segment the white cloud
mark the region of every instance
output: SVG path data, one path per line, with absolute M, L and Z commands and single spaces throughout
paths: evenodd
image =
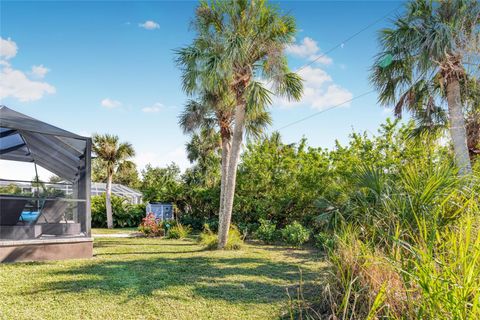
M 290 108 L 300 106 L 309 106 L 312 108 L 321 110 L 326 108 L 345 103 L 347 107 L 350 103 L 344 101 L 350 100 L 353 96 L 351 92 L 344 88 L 334 83 L 330 75 L 320 68 L 308 66 L 298 72 L 304 81 L 304 92 L 301 100 L 297 102 L 289 101 L 285 99 L 275 99 L 275 103 L 277 106 Z
M 141 109 L 143 111 L 141 112 L 150 113 L 155 113 L 160 112 L 163 108 L 164 110 L 164 105 L 158 102 L 149 107 L 145 107 Z
M 16 43 L 9 38 L 8 39 L 4 39 L 0 37 L 0 59 L 10 59 L 16 56 L 18 49 Z
M 31 74 L 36 77 L 39 78 L 44 78 L 45 76 L 50 70 L 42 65 L 37 65 L 39 66 L 33 65 L 35 66 L 32 66 Z
M 145 29 L 150 30 L 158 29 L 160 28 L 159 24 L 154 21 L 150 20 L 148 20 L 143 23 L 140 23 L 139 26 Z
M 15 57 L 18 51 L 17 44 L 9 38 L 7 39 L 0 38 L 0 100 L 7 98 L 15 98 L 22 102 L 32 101 L 40 99 L 46 94 L 52 94 L 56 92 L 56 88 L 46 82 L 33 80 L 29 78 L 25 72 L 13 68 L 9 60 Z M 30 74 L 35 76 L 37 78 L 43 78 L 49 70 L 42 65 L 32 67 Z
M 321 51 L 316 41 L 309 37 L 305 37 L 299 44 L 292 44 L 286 47 L 286 53 L 302 58 L 306 58 L 311 61 L 315 60 L 318 63 L 326 65 L 330 65 L 333 61 L 331 58 L 325 55 L 320 52 Z
M 158 166 L 163 167 L 168 165 L 173 162 L 177 164 L 180 168 L 183 171 L 192 165 L 188 161 L 186 152 L 184 146 L 179 146 L 174 149 L 162 154 L 163 153 L 147 152 L 142 152 L 138 153 L 134 160 L 134 161 L 139 169 L 143 169 L 147 164 L 151 164 L 153 166 Z
M 25 73 L 19 70 L 15 70 L 9 66 L 4 66 L 0 71 L 0 100 L 11 97 L 15 98 L 22 102 L 32 101 L 40 99 L 46 94 L 52 94 L 56 92 L 56 88 L 46 82 L 30 80 Z
M 299 74 L 306 84 L 317 87 L 321 86 L 327 82 L 331 82 L 333 80 L 332 79 L 329 74 L 322 69 L 309 66 L 306 67 L 299 71 Z
M 101 101 L 101 105 L 106 108 L 111 109 L 116 108 L 122 105 L 120 101 L 115 100 L 108 98 L 106 98 Z

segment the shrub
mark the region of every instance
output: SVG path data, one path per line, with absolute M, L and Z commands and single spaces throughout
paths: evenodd
M 304 227 L 299 223 L 295 221 L 293 223 L 286 226 L 281 232 L 283 240 L 289 245 L 296 247 L 300 247 L 303 244 L 309 240 L 310 233 L 309 230 Z
M 112 210 L 114 227 L 137 227 L 145 216 L 145 204 L 139 204 L 133 205 L 128 203 L 125 198 L 112 195 Z M 91 197 L 91 205 L 92 227 L 97 228 L 104 228 L 107 226 L 106 219 L 106 203 L 105 194 Z
M 205 246 L 209 250 L 213 250 L 217 248 L 218 244 L 218 235 L 212 232 L 207 223 L 204 227 L 204 231 L 200 234 L 199 243 Z M 224 250 L 239 250 L 243 245 L 243 240 L 240 231 L 234 226 L 232 226 L 229 231 L 228 240 Z
M 277 235 L 278 233 L 276 228 L 276 224 L 272 222 L 269 220 L 263 219 L 259 219 L 260 225 L 257 230 L 255 234 L 257 238 L 268 244 L 272 243 L 277 239 Z
M 334 235 L 328 233 L 322 232 L 320 232 L 314 236 L 315 242 L 315 246 L 326 251 L 328 251 L 333 250 L 335 246 L 335 242 Z
M 178 223 L 177 224 L 169 228 L 167 234 L 167 238 L 172 239 L 182 239 L 187 238 L 191 231 L 191 226 L 183 226 L 182 224 Z
M 148 217 L 143 218 L 142 222 L 139 227 L 138 230 L 147 236 L 152 237 L 157 237 L 164 236 L 164 230 L 162 221 L 158 219 L 156 219 L 154 214 L 152 213 L 151 213 L 146 216 Z

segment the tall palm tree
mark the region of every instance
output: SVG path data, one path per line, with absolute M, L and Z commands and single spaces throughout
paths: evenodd
M 450 132 L 453 144 L 456 162 L 462 174 L 471 173 L 465 126 L 464 110 L 462 106 L 462 85 L 471 71 L 466 62 L 473 41 L 477 41 L 480 19 L 480 4 L 475 0 L 449 0 L 445 1 L 413 0 L 407 6 L 405 13 L 394 21 L 394 27 L 382 30 L 379 37 L 382 51 L 377 57 L 372 72 L 372 81 L 375 87 L 380 91 L 379 100 L 384 105 L 396 104 L 396 112 L 404 106 L 409 106 L 420 103 L 427 107 L 435 105 L 435 101 L 446 102 L 448 109 Z M 427 101 L 416 98 L 420 96 L 429 100 Z M 425 90 L 429 90 L 429 94 L 425 94 Z
M 271 104 L 271 95 L 275 94 L 294 100 L 300 99 L 303 89 L 302 81 L 298 75 L 290 71 L 283 51 L 286 46 L 291 43 L 296 31 L 295 22 L 292 16 L 281 13 L 278 8 L 268 4 L 265 0 L 215 0 L 202 2 L 197 9 L 194 24 L 198 35 L 190 49 L 182 58 L 184 88 L 195 87 L 199 82 L 212 91 L 221 83 L 225 84 L 234 100 L 235 109 L 231 148 L 226 176 L 224 203 L 219 226 L 219 249 L 224 248 L 228 237 L 235 190 L 237 168 L 245 131 L 249 117 L 255 114 L 265 114 L 266 107 Z
M 192 135 L 191 141 L 186 145 L 187 149 L 187 154 L 190 161 L 203 157 L 196 153 L 216 151 L 214 149 L 217 135 L 220 135 L 221 145 L 221 176 L 220 199 L 219 215 L 220 221 L 222 221 L 225 201 L 225 190 L 227 178 L 232 136 L 232 127 L 234 120 L 234 100 L 223 95 L 229 94 L 224 91 L 219 91 L 217 86 L 217 93 L 206 91 L 201 92 L 197 100 L 189 100 L 185 106 L 183 111 L 179 117 L 179 124 L 185 133 Z M 255 108 L 248 108 L 255 111 L 247 113 L 246 118 L 246 132 L 248 137 L 255 139 L 261 137 L 266 127 L 271 124 L 271 118 L 269 113 L 264 110 L 255 110 Z M 180 56 L 188 49 L 183 49 L 178 51 Z M 201 144 L 198 140 L 202 140 Z
M 108 229 L 113 228 L 113 218 L 111 202 L 112 180 L 115 173 L 135 165 L 129 159 L 135 156 L 135 152 L 131 144 L 126 142 L 120 142 L 119 137 L 115 135 L 105 134 L 104 135 L 94 134 L 92 137 L 92 147 L 94 152 L 103 165 L 104 166 L 107 178 L 106 185 L 106 205 L 107 225 Z
M 231 146 L 233 114 L 233 100 L 229 97 L 224 85 L 221 82 L 215 89 L 210 91 L 204 87 L 196 87 L 186 91 L 189 93 L 198 92 L 198 99 L 188 101 L 179 117 L 179 123 L 185 134 L 193 134 L 199 130 L 209 134 L 210 138 L 213 130 L 217 129 L 220 135 L 221 143 L 221 176 L 220 199 L 219 218 L 222 219 L 226 181 Z M 180 66 L 192 72 L 184 63 L 188 58 L 188 54 L 191 48 L 187 47 L 178 51 L 179 58 L 178 61 Z M 204 139 L 209 137 L 203 136 Z

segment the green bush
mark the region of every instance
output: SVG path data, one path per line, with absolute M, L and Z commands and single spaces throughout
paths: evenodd
M 208 225 L 204 225 L 204 231 L 200 235 L 199 239 L 199 243 L 205 246 L 209 250 L 213 250 L 217 248 L 218 244 L 218 235 L 211 231 Z M 234 226 L 232 226 L 229 231 L 228 240 L 224 250 L 240 250 L 244 243 L 240 231 Z
M 115 228 L 132 227 L 137 227 L 145 216 L 145 204 L 139 204 L 133 205 L 128 203 L 126 199 L 118 196 L 112 195 L 111 203 L 112 203 L 113 222 Z M 107 227 L 106 216 L 106 207 L 105 194 L 91 197 L 91 205 L 92 227 L 97 228 L 103 228 Z
M 320 232 L 314 236 L 315 242 L 315 246 L 326 251 L 329 251 L 334 249 L 335 245 L 335 241 L 334 237 L 336 237 L 332 234 L 327 233 L 323 232 Z
M 276 241 L 277 239 L 278 233 L 276 228 L 276 224 L 272 222 L 269 220 L 263 219 L 259 219 L 260 225 L 257 230 L 255 234 L 257 238 L 268 244 L 270 244 Z
M 167 238 L 172 239 L 183 239 L 187 237 L 191 232 L 191 227 L 189 226 L 183 226 L 182 224 L 178 223 L 177 224 L 173 226 L 168 229 Z
M 310 233 L 309 230 L 304 227 L 298 222 L 294 221 L 293 223 L 286 226 L 281 232 L 283 240 L 289 245 L 295 247 L 299 247 L 303 244 L 309 240 Z

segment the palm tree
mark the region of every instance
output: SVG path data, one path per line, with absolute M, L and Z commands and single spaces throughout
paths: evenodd
M 197 178 L 197 183 L 210 188 L 216 186 L 218 182 L 220 161 L 221 161 L 221 141 L 220 134 L 213 129 L 203 129 L 192 134 L 190 141 L 186 143 L 187 158 L 190 162 L 195 164 L 191 171 L 194 173 L 198 173 Z
M 215 151 L 216 143 L 216 137 L 219 136 L 221 141 L 220 145 L 221 149 L 221 176 L 220 197 L 219 218 L 222 222 L 225 200 L 225 189 L 228 171 L 228 163 L 230 154 L 232 135 L 232 128 L 234 113 L 234 100 L 225 96 L 227 93 L 224 91 L 219 91 L 217 86 L 217 93 L 207 91 L 203 91 L 197 100 L 189 100 L 179 118 L 179 124 L 182 128 L 184 133 L 192 135 L 191 141 L 186 145 L 187 149 L 187 154 L 190 161 L 206 159 L 212 159 L 205 153 Z M 248 137 L 255 139 L 261 137 L 266 127 L 271 124 L 271 119 L 269 113 L 263 110 L 255 110 L 255 108 L 248 108 L 256 112 L 249 112 L 246 117 L 246 132 Z M 179 50 L 180 56 L 188 49 Z M 207 166 L 203 166 L 205 170 Z
M 115 173 L 126 169 L 135 165 L 129 159 L 135 156 L 135 152 L 131 144 L 126 142 L 119 142 L 119 137 L 115 135 L 105 134 L 104 135 L 94 134 L 92 137 L 92 148 L 97 157 L 101 162 L 105 170 L 107 178 L 106 183 L 106 205 L 107 225 L 108 229 L 113 228 L 113 219 L 111 202 L 112 180 Z
M 271 104 L 272 93 L 291 99 L 300 100 L 303 88 L 302 81 L 298 75 L 290 71 L 283 51 L 286 45 L 291 43 L 296 32 L 295 21 L 290 15 L 281 13 L 278 8 L 270 5 L 264 0 L 233 0 L 213 1 L 203 1 L 197 9 L 194 24 L 198 34 L 193 44 L 181 58 L 184 88 L 192 88 L 200 84 L 212 91 L 220 84 L 224 84 L 234 100 L 235 109 L 231 148 L 225 180 L 224 206 L 219 225 L 219 249 L 224 248 L 228 237 L 235 190 L 237 168 L 246 127 L 250 116 L 252 126 L 259 117 L 253 115 L 265 115 L 267 106 Z
M 382 51 L 376 58 L 371 78 L 374 85 L 380 92 L 379 99 L 380 103 L 387 105 L 396 104 L 397 113 L 404 107 L 414 107 L 420 105 L 424 107 L 424 112 L 438 103 L 446 102 L 448 109 L 450 132 L 454 149 L 455 159 L 461 174 L 471 173 L 465 126 L 464 110 L 462 106 L 462 85 L 472 72 L 467 63 L 467 57 L 471 55 L 470 49 L 479 33 L 480 13 L 480 4 L 475 0 L 457 0 L 436 2 L 428 0 L 413 0 L 408 4 L 405 14 L 397 19 L 394 23 L 394 27 L 382 30 L 379 37 Z
M 229 97 L 225 87 L 221 84 L 211 91 L 202 87 L 187 89 L 187 93 L 199 92 L 199 96 L 197 100 L 189 100 L 179 118 L 179 123 L 185 134 L 193 134 L 199 130 L 205 134 L 209 133 L 208 137 L 204 135 L 203 139 L 208 138 L 209 141 L 212 136 L 212 130 L 218 129 L 221 141 L 221 177 L 220 198 L 219 219 L 222 220 L 222 214 L 224 206 L 224 200 L 226 181 L 231 146 L 233 114 L 233 100 Z M 191 48 L 187 47 L 178 51 L 179 59 L 178 58 L 179 65 L 187 70 L 186 72 L 191 72 L 192 67 L 189 69 L 184 63 L 188 58 L 188 54 Z

